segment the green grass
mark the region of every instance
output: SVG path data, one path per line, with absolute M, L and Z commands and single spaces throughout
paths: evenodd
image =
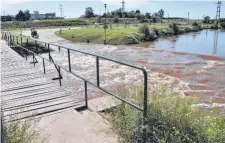
M 62 31 L 62 33 L 56 32 L 56 34 L 66 39 L 68 39 L 74 42 L 87 42 L 87 39 L 89 39 L 91 43 L 103 43 L 103 42 L 105 38 L 105 32 L 103 28 L 84 28 L 82 29 L 78 29 L 68 30 Z M 132 44 L 134 39 L 134 43 L 138 35 L 138 29 L 136 28 L 118 28 L 114 29 L 107 29 L 106 34 L 107 42 L 110 44 Z M 130 37 L 131 41 L 130 43 L 129 39 Z M 135 42 L 138 43 L 138 42 L 139 41 Z
M 47 139 L 42 137 L 41 137 L 39 133 L 35 129 L 35 125 L 36 125 L 38 121 L 36 120 L 29 120 L 31 121 L 15 122 L 5 123 L 3 126 L 2 134 L 3 138 L 3 143 L 36 143 L 43 142 Z
M 112 29 L 108 28 L 106 32 L 106 35 L 107 43 L 113 45 L 120 45 L 137 44 L 141 42 L 140 40 L 142 35 L 138 31 L 139 26 L 129 25 L 126 29 L 124 25 L 120 24 L 112 24 Z M 105 37 L 105 32 L 102 26 L 97 27 L 91 26 L 87 27 L 86 27 L 79 29 L 67 30 L 63 30 L 61 34 L 57 30 L 56 34 L 59 36 L 71 41 L 76 42 L 86 43 L 88 38 L 89 39 L 91 44 L 92 43 L 103 44 Z M 170 29 L 168 25 L 159 25 L 151 24 L 153 25 L 149 25 L 150 30 L 151 34 L 152 34 L 156 33 L 157 37 L 174 35 L 174 34 L 171 28 Z M 182 33 L 187 32 L 191 32 L 189 31 L 182 30 L 188 27 L 188 28 L 193 29 L 192 26 L 188 25 L 188 26 L 179 27 L 179 29 Z
M 147 136 L 147 142 L 156 143 L 225 143 L 225 117 L 223 116 L 215 109 L 204 110 L 199 108 L 193 107 L 192 105 L 197 102 L 197 99 L 193 97 L 183 97 L 178 93 L 172 91 L 168 88 L 163 86 L 153 91 L 149 92 L 150 98 L 148 104 L 148 110 L 146 122 Z M 112 128 L 120 137 L 120 142 L 141 142 L 142 138 L 142 113 L 133 108 L 126 104 L 122 104 L 114 109 L 112 112 L 107 115 L 108 120 L 112 123 Z M 132 86 L 128 88 L 121 90 L 119 88 L 118 92 L 121 95 L 130 95 L 130 98 L 135 98 L 140 107 L 144 106 L 143 105 L 143 90 L 136 90 L 141 88 L 136 86 Z

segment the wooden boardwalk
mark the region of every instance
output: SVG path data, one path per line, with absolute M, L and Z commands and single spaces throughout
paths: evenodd
M 1 92 L 3 120 L 9 121 L 10 120 L 15 120 L 27 118 L 35 116 L 40 116 L 57 111 L 69 108 L 75 108 L 80 107 L 85 103 L 80 100 L 75 98 L 71 93 L 67 92 L 61 87 L 59 85 L 57 81 L 53 81 L 50 77 L 46 76 L 43 72 L 38 66 L 35 67 L 31 64 L 9 47 L 6 45 L 5 41 L 1 40 Z

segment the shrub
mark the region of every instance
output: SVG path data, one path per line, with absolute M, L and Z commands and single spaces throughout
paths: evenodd
M 222 29 L 225 29 L 225 22 L 221 22 L 220 24 Z
M 149 26 L 146 24 L 144 24 L 140 26 L 139 29 L 139 33 L 144 34 L 145 40 L 147 40 L 149 35 L 150 35 L 150 33 Z
M 8 123 L 3 125 L 3 134 L 2 132 L 3 138 L 3 143 L 37 143 L 41 141 L 42 143 L 45 139 L 40 139 L 40 134 L 36 131 L 35 130 L 35 126 L 37 122 L 38 121 L 26 121 L 24 122 L 14 122 Z
M 198 26 L 200 25 L 196 22 L 194 22 L 193 21 L 192 26 Z
M 190 32 L 191 32 L 191 31 L 190 27 L 185 27 L 184 30 L 185 33 Z
M 146 124 L 147 134 L 147 142 L 156 143 L 204 143 L 224 143 L 225 139 L 225 117 L 220 116 L 211 109 L 211 111 L 202 110 L 199 108 L 192 106 L 196 101 L 196 99 L 192 97 L 182 97 L 181 95 L 170 90 L 166 87 L 162 87 L 157 90 L 152 91 L 149 95 L 151 95 L 151 102 L 148 102 L 147 125 Z M 135 109 L 126 104 L 122 104 L 114 109 L 112 113 L 109 114 L 108 118 L 111 122 L 113 126 L 114 131 L 121 137 L 123 142 L 141 142 L 142 134 L 142 128 L 141 124 L 142 120 L 142 114 Z M 140 89 L 138 92 L 137 87 L 128 87 L 130 88 L 121 92 L 127 91 L 126 95 L 130 95 L 130 98 L 136 98 L 139 102 L 141 107 L 143 101 L 142 97 L 144 92 Z
M 172 30 L 174 34 L 178 34 L 179 33 L 179 29 L 176 23 L 173 23 L 168 26 L 172 29 Z

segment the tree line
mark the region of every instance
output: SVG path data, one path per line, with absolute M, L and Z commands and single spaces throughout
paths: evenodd
M 165 13 L 163 9 L 161 9 L 157 12 L 152 13 L 152 14 L 148 12 L 144 13 L 146 14 L 141 13 L 141 11 L 137 9 L 138 10 L 132 10 L 127 12 L 123 12 L 121 8 L 118 9 L 110 12 L 104 13 L 102 14 L 104 15 L 99 15 L 95 14 L 93 8 L 91 7 L 87 7 L 85 10 L 84 16 L 83 14 L 81 17 L 86 18 L 99 17 L 116 18 L 137 18 L 138 20 L 147 19 L 162 19 L 164 17 L 164 13 Z
M 16 14 L 15 19 L 15 20 L 22 21 L 26 21 L 30 19 L 30 11 L 28 10 L 24 10 L 26 11 L 18 10 L 20 11 Z

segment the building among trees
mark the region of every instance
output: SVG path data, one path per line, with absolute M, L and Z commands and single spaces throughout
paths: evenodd
M 56 18 L 56 16 L 55 12 L 51 13 L 41 14 L 40 15 L 38 11 L 34 11 L 34 14 L 30 14 L 30 20 L 34 20 L 47 19 L 51 19 Z

